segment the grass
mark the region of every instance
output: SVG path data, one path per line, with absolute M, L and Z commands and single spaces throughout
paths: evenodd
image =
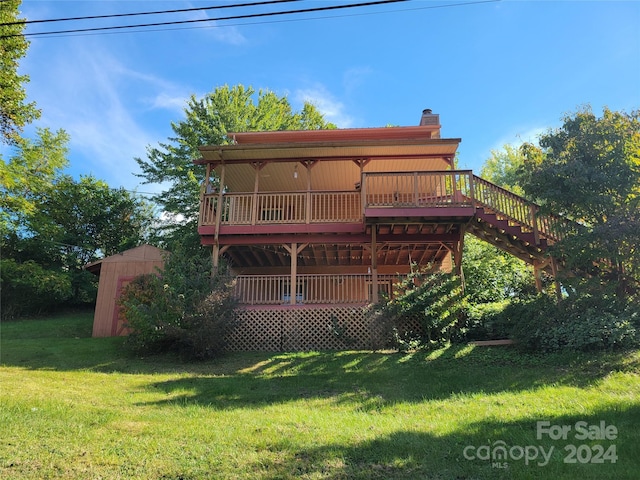
M 91 339 L 91 315 L 82 314 L 49 319 L 8 322 L 1 325 L 0 362 L 0 479 L 64 479 L 420 479 L 636 479 L 640 468 L 640 352 L 545 355 L 523 354 L 509 347 L 451 347 L 437 351 L 406 354 L 372 352 L 240 353 L 207 363 L 185 364 L 170 356 L 135 358 L 123 352 L 120 338 Z M 613 425 L 618 431 L 616 439 L 576 439 L 576 422 Z M 598 453 L 598 444 L 606 451 L 615 446 L 616 461 L 605 455 L 603 463 L 563 463 L 569 454 L 566 445 L 575 445 L 582 461 Z M 537 421 L 572 427 L 566 439 L 537 438 Z M 482 455 L 499 444 L 506 445 L 513 456 L 495 463 Z M 529 461 L 517 456 L 527 447 L 531 457 L 535 447 L 538 457 Z M 545 466 L 539 448 L 552 452 Z

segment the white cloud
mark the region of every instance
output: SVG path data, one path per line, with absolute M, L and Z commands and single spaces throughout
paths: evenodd
M 317 84 L 309 88 L 303 89 L 299 89 L 295 92 L 294 99 L 301 103 L 307 102 L 313 104 L 324 116 L 327 121 L 334 123 L 341 128 L 348 128 L 352 126 L 354 122 L 353 118 L 345 112 L 345 107 L 343 103 L 336 99 L 334 95 L 329 92 L 326 87 L 320 84 Z
M 195 25 L 199 25 L 199 27 L 194 27 L 203 29 L 206 33 L 214 38 L 218 42 L 233 45 L 242 45 L 247 43 L 246 37 L 240 33 L 240 30 L 234 26 L 225 26 L 220 24 L 214 20 L 210 20 L 210 22 L 205 22 Z M 211 15 L 204 11 L 200 11 L 191 13 L 191 20 L 197 20 L 212 19 Z
M 142 180 L 134 175 L 139 169 L 134 157 L 145 157 L 147 145 L 157 143 L 165 138 L 169 125 L 168 119 L 162 127 L 156 127 L 166 117 L 175 119 L 175 112 L 183 112 L 184 103 L 188 97 L 186 88 L 156 77 L 130 69 L 118 58 L 108 50 L 90 42 L 69 42 L 70 48 L 60 49 L 40 49 L 36 44 L 24 64 L 31 78 L 31 82 L 28 86 L 31 96 L 42 110 L 43 118 L 38 124 L 55 129 L 62 128 L 70 134 L 70 174 L 92 174 L 114 186 L 124 186 L 133 190 Z M 154 187 L 145 185 L 139 189 L 148 191 Z
M 151 103 L 152 108 L 166 109 L 177 112 L 182 114 L 187 104 L 188 96 L 180 95 L 171 95 L 165 92 L 161 92 L 154 97 Z
M 548 127 L 524 127 L 522 128 L 513 130 L 496 141 L 490 150 L 501 150 L 506 145 L 518 146 L 524 143 L 530 143 L 537 144 L 539 136 L 547 131 Z

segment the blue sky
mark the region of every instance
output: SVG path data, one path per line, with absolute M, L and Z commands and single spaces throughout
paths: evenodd
M 493 149 L 500 149 L 503 144 L 534 140 L 541 131 L 560 125 L 561 117 L 588 103 L 599 113 L 603 106 L 628 112 L 640 108 L 640 1 L 500 1 L 483 3 L 415 0 L 406 3 L 276 19 L 228 22 L 151 32 L 44 37 L 34 38 L 20 71 L 32 77 L 26 91 L 44 112 L 37 126 L 64 129 L 71 135 L 69 174 L 92 174 L 113 186 L 157 192 L 158 186 L 141 185 L 134 158 L 145 155 L 146 146 L 166 141 L 171 134 L 170 122 L 182 119 L 185 100 L 192 94 L 200 96 L 221 85 L 241 84 L 287 96 L 296 110 L 308 99 L 340 128 L 417 125 L 424 107 L 440 114 L 443 136 L 463 139 L 459 149 L 460 167 L 478 171 Z M 225 3 L 218 0 L 182 2 L 134 1 L 51 1 L 25 0 L 20 9 L 28 20 L 208 6 Z M 107 20 L 29 26 L 26 32 L 116 24 Z M 126 20 L 134 23 L 210 17 L 220 14 L 199 12 L 157 17 L 136 17 Z M 342 3 L 335 0 L 287 2 L 278 9 L 296 9 Z M 265 11 L 252 6 L 241 13 Z

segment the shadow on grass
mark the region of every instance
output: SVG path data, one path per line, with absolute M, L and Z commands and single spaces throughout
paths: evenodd
M 87 338 L 86 324 L 93 320 L 86 316 L 61 319 L 56 323 L 36 321 L 2 327 L 0 362 L 4 366 L 65 371 L 82 370 L 110 373 L 137 374 L 180 374 L 179 378 L 150 383 L 147 388 L 166 392 L 168 400 L 157 403 L 176 403 L 204 405 L 221 409 L 286 402 L 303 398 L 326 398 L 339 403 L 353 404 L 355 409 L 370 411 L 400 402 L 417 402 L 449 398 L 456 395 L 483 394 L 524 391 L 547 385 L 589 386 L 613 371 L 638 371 L 640 356 L 636 353 L 534 355 L 520 352 L 513 347 L 475 347 L 460 345 L 432 352 L 418 352 L 407 354 L 360 351 L 279 354 L 261 352 L 237 353 L 209 362 L 186 364 L 169 355 L 140 358 L 133 357 L 124 351 L 121 338 Z M 70 331 L 84 332 L 83 336 L 58 336 Z
M 529 479 L 595 480 L 605 479 L 636 480 L 640 465 L 640 457 L 637 453 L 640 442 L 640 433 L 636 427 L 640 418 L 640 408 L 636 405 L 624 409 L 607 407 L 587 414 L 548 418 L 524 418 L 513 421 L 501 421 L 491 418 L 469 423 L 451 432 L 439 435 L 416 428 L 403 428 L 388 434 L 376 434 L 375 415 L 369 429 L 357 438 L 335 435 L 336 441 L 324 443 L 311 433 L 302 439 L 282 437 L 260 443 L 253 463 L 247 464 L 237 478 L 251 478 L 262 480 L 322 479 L 326 480 L 413 479 L 448 480 Z M 619 433 L 615 439 L 587 440 L 576 439 L 576 422 L 585 422 L 589 426 L 600 427 L 600 422 L 616 427 Z M 537 421 L 547 421 L 552 425 L 569 429 L 566 439 L 552 438 L 544 433 L 538 438 Z M 214 472 L 204 472 L 197 468 L 186 471 L 173 471 L 159 477 L 166 480 L 206 478 Z M 568 444 L 581 449 L 581 455 L 572 457 Z M 598 456 L 598 446 L 611 454 Z M 310 427 L 301 424 L 301 429 Z
M 465 430 L 439 436 L 419 431 L 400 430 L 389 435 L 379 436 L 360 442 L 314 446 L 303 448 L 284 439 L 266 447 L 267 453 L 255 467 L 255 471 L 262 471 L 261 479 L 317 478 L 330 479 L 509 479 L 516 478 L 539 479 L 557 478 L 566 479 L 636 479 L 640 466 L 637 447 L 640 442 L 640 434 L 635 427 L 640 419 L 640 407 L 634 406 L 626 409 L 606 409 L 582 416 L 542 419 L 530 419 L 511 422 L 488 420 L 469 424 Z M 590 426 L 599 426 L 601 421 L 616 427 L 619 433 L 616 438 L 588 441 L 576 439 L 575 422 L 586 422 Z M 550 424 L 571 427 L 566 439 L 554 439 L 545 434 L 537 437 L 537 420 L 547 420 Z M 613 444 L 617 458 L 605 457 L 603 463 L 590 463 L 596 451 L 590 448 L 599 444 L 606 450 Z M 590 450 L 574 463 L 565 463 L 565 459 L 571 460 L 570 451 L 565 449 L 568 444 L 589 446 Z
M 547 356 L 527 355 L 510 348 L 474 348 L 466 346 L 453 346 L 430 354 L 423 352 L 408 354 L 361 352 L 327 352 L 284 354 L 273 354 L 262 359 L 254 357 L 253 365 L 239 369 L 231 374 L 215 374 L 215 365 L 209 375 L 196 375 L 157 382 L 149 386 L 167 393 L 169 399 L 157 403 L 194 404 L 223 409 L 279 403 L 309 398 L 325 398 L 340 404 L 352 404 L 354 409 L 365 411 L 379 410 L 400 402 L 418 403 L 427 400 L 440 400 L 462 395 L 528 391 L 548 385 L 584 387 L 591 385 L 613 371 L 637 371 L 638 356 L 634 354 L 600 355 L 600 361 L 580 356 Z

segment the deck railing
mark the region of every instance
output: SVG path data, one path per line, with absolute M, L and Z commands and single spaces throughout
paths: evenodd
M 363 173 L 363 203 L 365 208 L 372 207 L 419 207 L 423 208 L 436 207 L 471 206 L 473 197 L 472 172 L 468 171 L 439 171 L 437 172 L 387 172 Z
M 509 221 L 520 226 L 523 230 L 532 232 L 538 237 L 542 237 L 555 242 L 559 241 L 575 230 L 576 225 L 564 218 L 554 215 L 540 213 L 537 205 L 511 192 L 474 175 L 473 180 L 475 196 L 474 200 L 476 207 L 480 207 L 504 217 Z
M 295 304 L 362 304 L 369 303 L 372 298 L 372 274 L 297 274 L 296 279 L 296 295 Z M 272 305 L 291 304 L 291 275 L 238 275 L 236 279 L 235 293 L 241 304 L 254 305 Z M 378 291 L 392 296 L 392 285 L 399 277 L 395 275 L 377 275 Z
M 360 222 L 367 208 L 433 208 L 472 207 L 486 209 L 521 227 L 524 231 L 533 232 L 537 238 L 543 238 L 555 242 L 565 238 L 576 226 L 562 217 L 540 213 L 538 206 L 467 171 L 441 171 L 437 172 L 367 172 L 362 174 L 361 190 L 349 191 L 261 192 L 255 193 L 225 193 L 221 198 L 220 225 L 249 225 Z M 219 198 L 217 194 L 203 194 L 201 202 L 200 225 L 216 225 L 216 205 Z

